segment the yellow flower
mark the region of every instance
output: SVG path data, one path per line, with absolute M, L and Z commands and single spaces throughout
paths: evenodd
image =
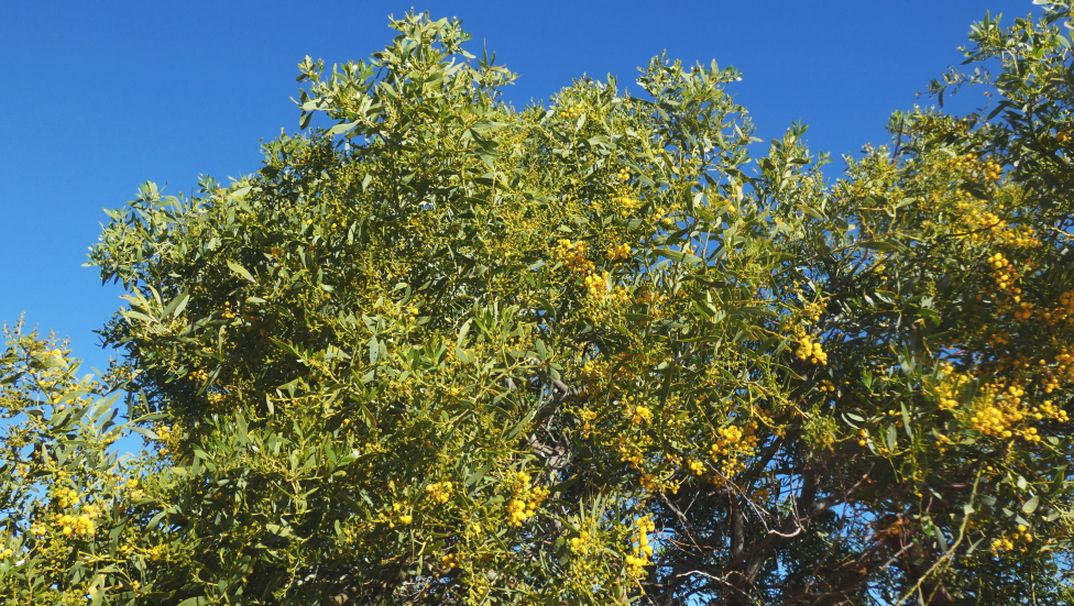
M 523 522 L 527 519 L 527 506 L 526 502 L 516 498 L 511 500 L 508 505 L 509 519 L 512 525 L 517 526 L 521 526 Z
M 443 481 L 430 484 L 425 487 L 426 494 L 436 502 L 442 504 L 446 503 L 449 500 L 453 490 L 453 484 L 449 481 Z
M 632 418 L 633 423 L 638 424 L 647 424 L 652 422 L 653 416 L 651 409 L 648 407 L 643 405 L 639 405 L 634 407 Z
M 392 505 L 390 514 L 388 514 L 388 522 L 390 527 L 394 528 L 397 521 L 401 525 L 410 525 L 413 520 L 412 514 L 407 511 L 407 504 L 399 502 L 394 502 Z
M 624 260 L 628 258 L 631 252 L 630 246 L 624 243 L 619 244 L 613 244 L 608 247 L 607 254 L 608 260 L 615 261 Z
M 441 565 L 448 569 L 454 569 L 458 567 L 461 559 L 459 555 L 452 553 L 441 556 Z
M 65 514 L 58 517 L 56 522 L 64 536 L 69 536 L 73 535 L 82 536 L 86 536 L 90 535 L 95 531 L 95 527 L 90 517 L 85 515 L 74 516 Z
M 819 342 L 814 342 L 809 335 L 803 334 L 796 341 L 798 346 L 795 352 L 795 356 L 801 360 L 810 362 L 819 365 L 826 365 L 828 358 L 826 353 Z
M 608 271 L 602 274 L 594 273 L 589 274 L 584 280 L 585 287 L 591 296 L 595 298 L 602 298 L 607 292 L 607 283 L 609 276 Z
M 591 541 L 590 532 L 582 530 L 577 537 L 571 538 L 569 542 L 571 552 L 576 555 L 585 555 L 589 552 Z
M 512 481 L 512 496 L 507 505 L 508 520 L 511 525 L 517 527 L 522 526 L 524 522 L 535 515 L 538 507 L 548 495 L 548 488 L 531 486 L 532 478 L 528 472 L 522 471 L 516 473 Z
M 69 488 L 61 488 L 55 491 L 55 499 L 60 508 L 66 509 L 76 504 L 79 500 L 79 496 L 77 492 Z
M 653 549 L 649 542 L 648 534 L 656 528 L 650 516 L 642 516 L 636 520 L 637 536 L 633 554 L 628 554 L 625 559 L 626 566 L 628 575 L 634 578 L 643 578 L 646 573 L 645 568 L 652 563 Z
M 232 319 L 236 317 L 236 313 L 231 307 L 230 302 L 224 302 L 224 308 L 221 313 L 221 317 L 224 319 Z
M 589 244 L 583 241 L 574 242 L 568 239 L 560 239 L 552 252 L 552 257 L 567 267 L 567 269 L 578 274 L 588 274 L 593 270 L 594 266 L 593 262 L 588 258 Z

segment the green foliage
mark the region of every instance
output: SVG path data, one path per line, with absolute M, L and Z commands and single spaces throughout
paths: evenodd
M 1005 29 L 989 17 L 974 27 L 967 62 L 998 65 L 999 75 L 951 73 L 935 87 L 980 86 L 996 94 L 994 111 L 963 116 L 922 109 L 892 116 L 893 146 L 870 149 L 830 184 L 796 126 L 755 158 L 748 115 L 725 92 L 736 71 L 654 58 L 641 72 L 636 95 L 609 81 L 580 80 L 556 95 L 550 106 L 515 110 L 499 98 L 514 74 L 466 52 L 460 23 L 413 14 L 392 22 L 396 40 L 368 61 L 327 68 L 309 57 L 299 65 L 301 125 L 327 124 L 267 143 L 261 171 L 225 186 L 205 178 L 193 199 L 163 196 L 151 182 L 111 218 L 90 257 L 105 279 L 123 282 L 129 304 L 106 326 L 105 337 L 126 352 L 121 384 L 149 446 L 126 473 L 108 450 L 108 405 L 70 404 L 74 367 L 62 353 L 62 378 L 50 378 L 50 347 L 16 335 L 3 362 L 3 407 L 27 420 L 9 429 L 3 497 L 8 546 L 0 567 L 0 590 L 12 599 L 162 603 L 933 604 L 1070 603 L 1074 486 L 1069 474 L 1074 373 L 1074 219 L 1069 2 Z M 54 527 L 61 510 L 92 520 L 88 531 Z
M 145 545 L 137 520 L 148 511 L 146 497 L 139 487 L 139 476 L 108 449 L 128 428 L 117 423 L 114 390 L 124 378 L 122 371 L 111 374 L 112 385 L 76 377 L 77 366 L 62 343 L 22 333 L 19 327 L 5 330 L 6 341 L 0 355 L 0 414 L 5 420 L 0 462 L 0 593 L 6 603 L 93 604 L 134 599 L 146 568 Z

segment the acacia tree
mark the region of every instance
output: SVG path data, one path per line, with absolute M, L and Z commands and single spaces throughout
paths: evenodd
M 512 73 L 467 51 L 459 22 L 411 14 L 392 23 L 397 39 L 369 60 L 334 67 L 309 59 L 300 64 L 302 132 L 266 143 L 261 171 L 225 186 L 206 178 L 192 198 L 162 196 L 151 183 L 112 218 L 90 256 L 105 280 L 121 281 L 130 298 L 104 332 L 126 355 L 122 374 L 139 431 L 149 437 L 137 502 L 97 497 L 130 532 L 96 570 L 94 599 L 154 603 L 336 603 L 971 604 L 1070 603 L 1072 503 L 1070 412 L 1074 380 L 1074 220 L 1069 3 L 1056 3 L 1006 29 L 990 18 L 974 26 L 967 60 L 999 71 L 950 74 L 935 87 L 980 86 L 995 94 L 994 106 L 962 116 L 924 109 L 892 117 L 893 145 L 869 149 L 831 184 L 795 128 L 754 158 L 749 118 L 724 90 L 736 71 L 654 58 L 640 74 L 637 93 L 585 78 L 560 92 L 550 105 L 516 110 L 499 97 Z M 25 579 L 13 559 L 70 543 L 63 527 L 38 535 L 9 522 L 16 548 L 0 568 L 0 579 Z M 42 586 L 62 593 L 63 576 Z M 56 497 L 40 506 L 68 510 Z

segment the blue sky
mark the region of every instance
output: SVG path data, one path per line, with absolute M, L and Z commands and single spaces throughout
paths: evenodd
M 796 119 L 810 124 L 808 139 L 813 149 L 853 155 L 867 142 L 885 142 L 884 126 L 890 111 L 932 102 L 916 96 L 932 78 L 961 59 L 955 48 L 965 42 L 970 23 L 989 10 L 1004 13 L 1006 22 L 1031 10 L 1030 0 L 771 1 L 679 1 L 409 2 L 367 1 L 91 2 L 8 2 L 0 19 L 0 53 L 6 66 L 7 104 L 0 116 L 0 203 L 4 215 L 0 244 L 0 321 L 13 322 L 24 312 L 29 325 L 70 337 L 76 354 L 100 369 L 108 360 L 93 334 L 119 305 L 117 287 L 101 287 L 96 271 L 82 266 L 104 218 L 101 208 L 120 206 L 144 180 L 154 180 L 169 193 L 191 192 L 200 173 L 226 180 L 258 169 L 259 142 L 297 128 L 295 65 L 306 53 L 333 63 L 368 56 L 391 39 L 385 17 L 413 7 L 440 16 L 459 16 L 473 35 L 472 51 L 484 44 L 521 77 L 506 94 L 518 107 L 545 98 L 583 73 L 599 77 L 612 73 L 624 84 L 632 83 L 637 67 L 662 50 L 687 62 L 715 60 L 741 69 L 745 78 L 730 90 L 751 112 L 761 137 L 776 137 Z

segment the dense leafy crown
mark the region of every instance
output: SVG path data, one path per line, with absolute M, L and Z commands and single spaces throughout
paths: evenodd
M 995 94 L 991 107 L 963 116 L 922 109 L 892 116 L 893 146 L 868 148 L 837 182 L 827 182 L 796 127 L 756 156 L 747 115 L 724 91 L 736 71 L 655 59 L 640 73 L 636 95 L 609 81 L 580 80 L 543 105 L 516 111 L 499 97 L 513 74 L 466 52 L 460 23 L 413 14 L 392 22 L 397 39 L 369 60 L 332 68 L 307 58 L 300 64 L 302 133 L 268 142 L 260 172 L 224 186 L 206 178 L 191 199 L 162 196 L 151 183 L 111 218 L 90 257 L 105 279 L 123 282 L 130 300 L 104 331 L 126 356 L 102 382 L 81 382 L 61 347 L 15 332 L 0 362 L 0 408 L 13 417 L 3 449 L 1 596 L 38 603 L 334 603 L 973 604 L 1070 603 L 1074 499 L 1070 472 L 1074 378 L 1074 133 L 1069 4 L 1057 3 L 1007 29 L 990 18 L 974 26 L 968 60 L 983 69 L 949 75 L 935 86 L 978 85 Z M 128 462 L 118 462 L 106 444 L 125 429 L 147 435 L 151 446 Z M 106 394 L 118 390 L 131 403 L 130 421 L 117 427 Z

